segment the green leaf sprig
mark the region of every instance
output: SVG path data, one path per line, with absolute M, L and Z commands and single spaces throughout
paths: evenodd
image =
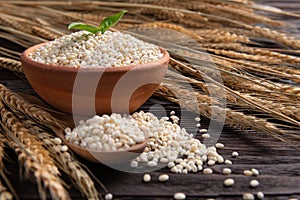
M 69 25 L 68 27 L 69 31 L 71 29 L 75 29 L 84 30 L 92 33 L 95 34 L 99 32 L 102 34 L 106 31 L 113 26 L 118 23 L 118 22 L 123 16 L 125 12 L 127 12 L 126 10 L 122 10 L 122 11 L 114 15 L 108 17 L 101 21 L 100 25 L 98 27 L 96 26 L 91 25 L 78 22 L 74 22 Z

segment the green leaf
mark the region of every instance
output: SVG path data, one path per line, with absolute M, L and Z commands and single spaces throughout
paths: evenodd
M 71 23 L 68 27 L 69 31 L 71 29 L 75 29 L 84 30 L 92 33 L 95 34 L 100 31 L 101 31 L 100 28 L 95 26 L 82 23 L 76 22 Z
M 127 12 L 126 10 L 122 10 L 122 11 L 112 16 L 105 18 L 100 24 L 99 28 L 102 34 L 107 30 L 116 24 L 117 24 L 120 19 L 121 19 L 125 12 Z

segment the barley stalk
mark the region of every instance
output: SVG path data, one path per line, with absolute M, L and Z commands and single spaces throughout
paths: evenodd
M 93 182 L 87 173 L 74 158 L 69 152 L 62 152 L 61 144 L 57 144 L 55 145 L 53 137 L 43 131 L 35 134 L 45 144 L 48 151 L 52 154 L 54 159 L 58 162 L 60 167 L 73 179 L 74 184 L 78 186 L 82 193 L 90 199 L 98 199 L 98 194 L 96 190 Z M 48 113 L 35 105 L 31 104 L 24 99 L 20 96 L 10 91 L 3 86 L 1 92 L 0 92 L 7 105 L 18 114 L 23 114 L 21 115 L 28 116 L 35 121 L 39 121 L 42 125 L 52 129 L 56 127 L 56 129 L 63 130 L 62 125 L 53 117 Z M 40 130 L 33 122 L 29 123 L 31 128 L 35 129 L 35 132 Z M 58 153 L 61 155 L 57 157 Z
M 204 39 L 200 36 L 194 33 L 194 31 L 192 31 L 183 27 L 182 26 L 170 23 L 160 22 L 153 22 L 151 23 L 145 23 L 140 25 L 136 25 L 133 27 L 138 28 L 161 28 L 170 29 L 184 34 L 190 37 L 196 41 L 203 41 Z
M 244 35 L 240 35 L 235 33 L 231 33 L 230 31 L 219 29 L 201 29 L 203 30 L 198 30 L 197 33 L 201 35 L 200 36 L 205 38 L 205 40 L 203 42 L 204 44 L 208 42 L 215 43 L 230 43 L 239 42 L 250 43 L 250 41 L 248 37 Z
M 7 140 L 5 136 L 3 134 L 1 128 L 0 131 L 0 168 L 2 171 L 3 167 L 3 160 L 5 156 L 5 151 L 4 149 L 7 144 Z
M 42 28 L 37 26 L 33 26 L 32 28 L 32 32 L 45 39 L 49 40 L 53 40 L 61 36 L 61 35 L 58 34 Z
M 30 28 L 29 27 L 29 26 L 22 24 L 21 24 L 17 21 L 13 19 L 7 19 L 7 16 L 0 15 L 0 24 L 7 26 L 9 26 L 17 30 L 25 32 L 30 34 L 31 33 L 32 33 Z
M 275 26 L 279 26 L 283 24 L 281 22 L 270 19 L 264 16 L 255 14 L 252 10 L 248 10 L 242 9 L 241 10 L 242 6 L 240 6 L 237 8 L 223 4 L 223 6 L 215 5 L 207 3 L 203 3 L 199 4 L 199 2 L 191 2 L 184 4 L 181 5 L 186 5 L 186 8 L 192 10 L 199 11 L 212 14 L 218 14 L 222 16 L 235 19 L 237 17 L 239 17 L 239 20 L 249 23 L 261 23 Z
M 0 106 L 1 108 L 1 123 L 2 127 L 5 131 L 6 136 L 12 138 L 9 142 L 10 147 L 14 149 L 18 157 L 20 164 L 24 166 L 26 178 L 30 176 L 30 171 L 34 176 L 37 183 L 39 192 L 42 199 L 46 199 L 46 193 L 45 188 L 48 188 L 52 197 L 56 199 L 69 199 L 69 196 L 67 192 L 63 187 L 61 179 L 59 178 L 60 174 L 59 171 L 54 163 L 47 150 L 43 146 L 41 142 L 37 140 L 37 138 L 31 134 L 29 130 L 25 128 L 21 122 L 17 118 L 14 114 L 7 110 L 1 100 Z
M 209 118 L 211 117 L 212 108 L 218 113 L 222 113 L 226 112 L 226 123 L 235 127 L 246 129 L 248 128 L 262 132 L 270 134 L 272 136 L 281 140 L 284 140 L 284 136 L 288 136 L 287 135 L 286 131 L 280 129 L 276 126 L 277 125 L 267 121 L 266 119 L 260 118 L 253 116 L 248 115 L 242 112 L 231 110 L 233 109 L 219 107 L 215 105 L 211 105 L 211 100 L 209 96 L 198 93 L 188 91 L 175 84 L 168 84 L 164 83 L 159 86 L 158 90 L 156 91 L 156 95 L 170 101 L 175 103 L 179 103 L 178 99 L 172 95 L 171 91 L 177 90 L 180 88 L 181 93 L 187 97 L 185 100 L 181 99 L 180 102 L 182 106 L 191 111 L 195 112 L 199 111 L 201 115 L 203 115 Z M 198 102 L 198 107 L 196 108 L 191 106 L 192 104 L 190 103 L 192 100 L 188 98 L 194 96 L 196 95 Z M 220 118 L 215 116 L 216 120 Z M 295 135 L 295 139 L 299 136 Z
M 233 89 L 244 91 L 253 92 L 271 96 L 275 99 L 284 99 L 289 98 L 291 102 L 298 102 L 300 98 L 299 87 L 291 85 L 287 85 L 276 83 L 270 81 L 246 74 L 241 71 L 237 71 L 235 67 L 234 63 L 238 63 L 240 64 L 247 65 L 248 63 L 230 59 L 223 57 L 213 57 L 209 60 L 208 56 L 204 55 L 204 56 L 196 54 L 191 51 L 179 51 L 178 54 L 192 60 L 193 64 L 198 66 L 203 72 L 207 74 L 211 77 L 218 77 L 217 72 L 221 73 L 225 85 L 226 85 Z M 177 62 L 173 59 L 171 59 L 171 64 L 173 63 L 172 67 L 176 67 L 176 70 L 184 74 L 188 74 L 198 79 L 202 79 L 202 75 L 196 70 L 189 66 L 183 65 L 179 62 Z M 219 67 L 213 70 L 205 66 L 204 62 L 212 64 L 212 60 Z M 233 62 L 231 64 L 227 61 Z
M 226 93 L 225 98 L 231 103 L 235 105 L 247 108 L 249 107 L 262 112 L 266 115 L 275 116 L 275 118 L 279 118 L 290 123 L 300 127 L 300 121 L 299 123 L 300 115 L 300 108 L 296 108 L 296 106 L 284 106 L 283 104 L 260 99 L 260 98 L 252 96 L 248 94 L 242 94 L 218 83 L 212 80 L 213 81 L 209 85 L 200 81 L 174 73 L 168 71 L 168 75 L 171 75 L 173 78 L 170 80 L 176 80 L 172 82 L 177 82 L 181 80 L 186 80 L 191 84 L 195 85 L 200 88 L 208 94 L 208 87 L 210 87 L 210 90 L 214 90 L 217 94 L 223 87 Z
M 268 28 L 265 28 L 257 26 L 254 26 L 250 28 L 253 29 L 254 32 L 263 37 L 271 39 L 286 46 L 291 48 L 298 49 L 300 48 L 300 41 L 292 37 L 288 37 L 286 34 L 278 32 L 279 31 L 272 30 Z
M 41 128 L 36 125 L 33 121 L 27 119 L 22 122 L 29 130 L 37 136 L 40 141 L 42 141 L 44 146 L 49 152 L 52 157 L 56 162 L 60 169 L 66 173 L 73 183 L 81 192 L 88 199 L 99 199 L 98 195 L 99 195 L 96 189 L 93 181 L 89 175 L 75 158 L 70 150 L 63 151 L 64 144 L 60 142 L 52 135 L 51 135 Z
M 268 77 L 275 77 L 289 79 L 297 83 L 299 83 L 300 77 L 299 78 L 300 73 L 299 70 L 292 68 L 288 66 L 281 67 L 274 65 L 268 64 L 268 65 L 261 63 L 253 62 L 251 61 L 239 60 L 223 57 L 214 55 L 212 59 L 213 59 L 214 62 L 223 66 L 231 67 L 237 70 L 241 70 L 240 69 L 251 72 L 257 72 Z M 271 89 L 279 91 L 279 89 L 282 93 L 282 89 L 281 86 L 282 85 L 271 88 Z M 291 87 L 298 88 L 295 86 L 289 85 Z M 296 93 L 290 93 L 290 95 L 294 94 Z M 277 84 L 272 84 L 275 85 Z M 295 91 L 297 90 L 296 88 Z
M 202 47 L 206 49 L 219 49 L 230 50 L 234 51 L 239 52 L 256 55 L 260 55 L 268 57 L 270 59 L 270 63 L 273 63 L 273 61 L 277 61 L 280 60 L 280 63 L 299 64 L 300 62 L 300 58 L 298 57 L 280 53 L 272 51 L 266 50 L 259 48 L 250 47 L 236 43 L 208 43 L 206 44 L 201 44 L 201 48 Z
M 13 59 L 2 57 L 0 57 L 0 67 L 6 69 L 10 71 L 21 73 L 23 73 L 23 70 L 21 62 Z
M 219 55 L 226 56 L 231 58 L 240 59 L 250 60 L 252 61 L 268 63 L 275 64 L 280 63 L 281 61 L 280 59 L 269 57 L 271 56 L 253 55 L 245 53 L 241 53 L 233 51 L 227 50 L 223 50 L 208 48 L 202 48 L 205 50 L 212 53 Z
M 10 182 L 5 173 L 5 167 L 3 161 L 3 159 L 8 159 L 8 158 L 5 154 L 5 147 L 6 147 L 8 143 L 7 139 L 4 135 L 2 130 L 0 127 L 0 175 L 2 179 L 6 184 L 8 188 L 11 191 L 8 191 L 6 187 L 3 185 L 1 181 L 0 182 L 0 198 L 1 200 L 3 199 L 8 200 L 13 199 L 13 197 L 17 200 L 19 199 L 16 192 Z
M 20 113 L 26 116 L 35 121 L 35 122 L 47 127 L 52 128 L 52 126 L 62 129 L 63 129 L 63 127 L 59 121 L 51 115 L 45 111 L 43 110 L 38 106 L 34 104 L 32 104 L 27 101 L 22 97 L 6 88 L 4 85 L 0 84 L 0 97 L 2 100 L 12 111 L 16 113 Z

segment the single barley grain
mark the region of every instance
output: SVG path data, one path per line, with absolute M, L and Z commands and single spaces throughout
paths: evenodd
M 113 195 L 110 193 L 109 193 L 105 195 L 105 200 L 112 200 L 113 199 Z
M 255 198 L 253 194 L 249 193 L 244 193 L 243 196 L 243 200 L 254 200 Z
M 259 186 L 259 181 L 255 180 L 251 180 L 250 182 L 250 186 L 254 188 L 255 187 Z
M 224 185 L 228 187 L 233 186 L 235 182 L 234 179 L 230 178 L 225 180 L 224 181 Z
M 252 176 L 254 174 L 249 170 L 244 170 L 243 173 L 245 176 Z
M 174 195 L 174 199 L 177 200 L 182 200 L 186 199 L 186 195 L 184 193 L 178 192 L 180 193 L 175 193 Z
M 169 176 L 167 174 L 163 174 L 159 176 L 158 179 L 160 182 L 165 182 L 169 180 Z
M 227 159 L 226 159 L 224 163 L 227 165 L 232 165 L 232 161 Z
M 234 151 L 233 153 L 232 151 L 232 157 L 238 157 L 239 153 L 238 155 L 238 152 Z
M 224 168 L 222 172 L 223 172 L 224 175 L 228 175 L 232 173 L 232 170 L 229 168 Z
M 202 121 L 201 120 L 201 118 L 199 117 L 195 117 L 195 121 L 198 122 Z
M 203 173 L 207 175 L 214 173 L 212 172 L 214 171 L 210 168 L 205 168 L 204 170 L 203 168 Z
M 199 132 L 202 133 L 206 133 L 207 131 L 207 129 L 200 129 Z
M 215 146 L 215 147 L 220 149 L 223 148 L 224 148 L 224 144 L 220 143 L 216 143 Z
M 257 169 L 253 168 L 252 167 L 251 171 L 254 176 L 258 176 L 259 175 L 259 171 Z
M 256 193 L 258 199 L 260 200 L 264 199 L 264 193 L 260 191 L 258 193 L 257 191 L 257 195 Z
M 150 182 L 151 181 L 151 177 L 150 174 L 144 174 L 143 179 L 144 182 Z

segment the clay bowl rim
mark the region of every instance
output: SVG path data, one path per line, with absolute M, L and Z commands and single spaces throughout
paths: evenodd
M 167 50 L 162 47 L 158 46 L 158 47 L 163 55 L 163 57 L 162 57 L 157 60 L 150 62 L 142 64 L 129 65 L 123 66 L 113 67 L 109 67 L 87 68 L 81 68 L 79 67 L 77 68 L 69 66 L 54 65 L 50 64 L 46 64 L 35 61 L 31 59 L 28 55 L 36 49 L 40 47 L 45 45 L 51 42 L 45 42 L 33 46 L 28 48 L 21 55 L 21 62 L 24 62 L 29 64 L 37 68 L 52 70 L 56 71 L 71 72 L 95 72 L 104 71 L 105 73 L 126 72 L 133 69 L 139 69 L 154 68 L 165 63 L 169 61 L 170 57 L 170 56 Z

